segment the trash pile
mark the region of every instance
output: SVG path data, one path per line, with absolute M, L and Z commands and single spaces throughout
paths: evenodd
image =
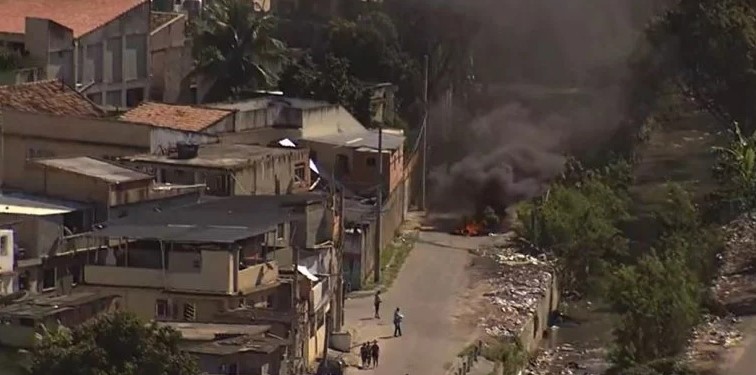
M 718 355 L 722 348 L 726 349 L 738 344 L 742 340 L 742 336 L 736 326 L 739 321 L 736 317 L 728 317 L 724 318 L 708 315 L 704 317 L 704 322 L 698 326 L 695 330 L 689 346 L 686 356 L 689 361 L 696 363 L 700 363 L 717 359 Z
M 604 372 L 606 365 L 604 349 L 578 349 L 569 344 L 564 344 L 557 347 L 544 350 L 535 358 L 530 361 L 528 366 L 523 371 L 522 375 L 548 375 L 599 374 Z
M 723 228 L 725 239 L 725 249 L 720 256 L 720 274 L 713 287 L 714 292 L 720 302 L 724 302 L 744 292 L 756 282 L 756 276 L 751 272 L 744 272 L 756 266 L 756 214 L 749 213 L 740 216 Z
M 487 281 L 490 290 L 484 294 L 494 308 L 488 316 L 481 320 L 488 335 L 501 338 L 510 338 L 517 337 L 526 323 L 535 312 L 538 304 L 546 294 L 552 282 L 552 264 L 546 260 L 520 253 L 510 244 L 498 244 L 492 248 L 480 249 L 480 255 L 494 260 L 497 266 L 495 271 Z
M 748 213 L 740 216 L 723 227 L 725 242 L 725 249 L 718 257 L 720 262 L 719 275 L 712 287 L 713 294 L 719 303 L 725 306 L 732 302 L 748 297 L 752 285 L 756 284 L 756 274 L 749 272 L 756 264 L 756 213 Z M 697 327 L 692 338 L 686 355 L 690 363 L 701 364 L 719 360 L 723 351 L 737 344 L 742 340 L 742 336 L 737 327 L 738 319 L 731 316 L 727 317 L 705 316 L 704 322 Z

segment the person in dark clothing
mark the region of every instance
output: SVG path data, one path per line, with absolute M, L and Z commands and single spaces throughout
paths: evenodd
M 362 369 L 366 368 L 369 364 L 370 351 L 368 347 L 368 346 L 367 342 L 363 343 L 360 349 L 360 355 L 362 363 Z
M 377 340 L 374 340 L 370 349 L 372 360 L 373 366 L 377 368 L 379 358 L 380 350 Z
M 380 296 L 381 291 L 376 291 L 374 299 L 374 316 L 376 319 L 380 319 L 379 308 L 380 310 L 380 305 L 382 302 L 382 300 Z
M 394 337 L 402 336 L 401 324 L 404 317 L 399 308 L 397 307 L 394 313 L 393 321 L 395 329 L 394 332 Z

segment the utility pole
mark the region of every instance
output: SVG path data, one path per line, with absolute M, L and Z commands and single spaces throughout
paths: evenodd
M 338 266 L 337 270 L 338 274 L 338 285 L 339 291 L 338 295 L 339 303 L 338 302 L 339 310 L 338 308 L 337 330 L 341 330 L 344 324 L 345 317 L 344 316 L 344 307 L 345 295 L 344 284 L 343 261 L 344 255 L 343 248 L 345 240 L 345 227 L 344 206 L 345 208 L 344 199 L 344 194 L 343 189 L 337 189 L 338 197 L 339 231 L 339 235 L 337 247 L 337 256 Z
M 290 223 L 290 238 L 289 243 L 292 248 L 293 254 L 294 272 L 293 283 L 291 291 L 291 307 L 290 311 L 293 315 L 291 318 L 290 337 L 293 343 L 290 346 L 294 353 L 289 353 L 290 374 L 295 374 L 299 372 L 298 365 L 299 361 L 297 359 L 300 355 L 301 351 L 300 342 L 300 338 L 302 334 L 302 326 L 299 302 L 299 273 L 298 266 L 300 253 L 298 245 L 293 243 L 294 232 L 298 228 L 292 228 Z
M 380 281 L 381 275 L 381 266 L 380 262 L 381 258 L 382 230 L 382 217 L 384 177 L 383 174 L 383 123 L 378 123 L 378 156 L 377 160 L 378 168 L 378 174 L 376 214 L 376 227 L 374 261 L 374 281 L 377 285 Z
M 427 143 L 428 133 L 427 125 L 428 119 L 428 80 L 429 60 L 428 55 L 424 55 L 424 78 L 423 101 L 423 111 L 422 136 L 423 140 L 422 163 L 421 190 L 421 206 L 423 211 L 427 211 L 426 193 L 427 165 L 428 147 Z

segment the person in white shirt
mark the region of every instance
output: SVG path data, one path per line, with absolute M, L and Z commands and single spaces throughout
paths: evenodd
M 401 324 L 404 317 L 404 316 L 400 311 L 399 307 L 397 307 L 394 313 L 394 316 L 393 321 L 395 329 L 394 330 L 394 337 L 397 337 L 402 336 Z

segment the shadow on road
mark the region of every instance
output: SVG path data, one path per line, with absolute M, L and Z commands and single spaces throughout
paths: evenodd
M 429 245 L 446 248 L 461 250 L 474 250 L 477 248 L 473 247 L 470 247 L 456 246 L 449 244 L 447 244 L 431 241 L 419 239 L 415 241 L 417 242 L 416 243 L 428 244 Z

